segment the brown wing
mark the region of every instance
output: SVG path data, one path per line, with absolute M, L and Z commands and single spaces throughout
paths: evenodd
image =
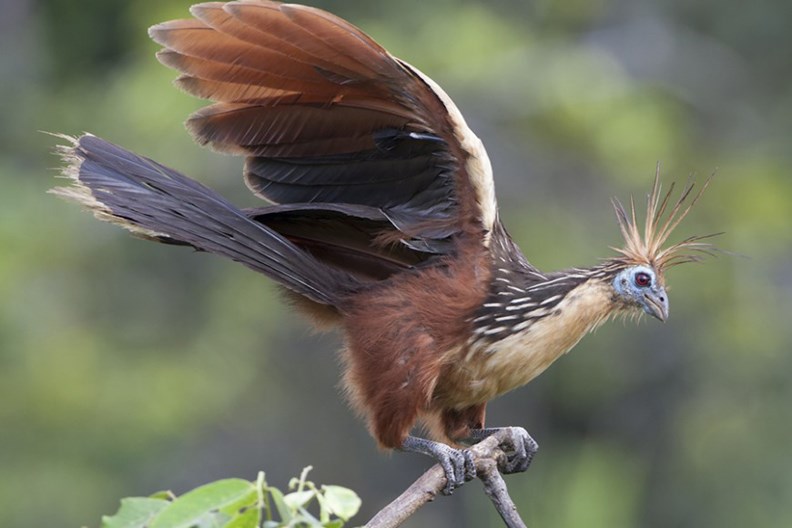
M 399 231 L 394 238 L 431 246 L 462 231 L 482 233 L 485 244 L 496 217 L 490 165 L 483 147 L 446 94 L 422 73 L 391 55 L 356 27 L 326 12 L 309 7 L 266 1 L 246 1 L 198 4 L 190 9 L 195 19 L 170 21 L 150 28 L 151 37 L 166 48 L 157 54 L 161 62 L 182 72 L 176 83 L 190 93 L 217 102 L 191 115 L 186 125 L 199 142 L 224 152 L 246 155 L 245 181 L 258 196 L 280 204 L 318 203 L 363 205 L 379 209 Z

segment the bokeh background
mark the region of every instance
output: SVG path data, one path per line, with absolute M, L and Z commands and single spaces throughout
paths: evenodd
M 445 86 L 490 149 L 504 221 L 533 263 L 546 270 L 594 263 L 620 241 L 608 198 L 645 195 L 660 160 L 665 181 L 718 176 L 677 236 L 725 231 L 716 244 L 737 254 L 677 268 L 670 273 L 672 317 L 667 324 L 610 322 L 536 380 L 490 405 L 490 423 L 526 425 L 543 447 L 529 473 L 507 479 L 528 525 L 546 527 L 792 527 L 792 103 L 792 8 L 786 0 L 737 1 L 627 0 L 404 0 L 389 2 L 316 0 L 311 3 L 344 16 Z M 380 454 L 362 426 L 346 408 L 338 389 L 337 336 L 310 333 L 306 323 L 281 305 L 273 285 L 239 265 L 206 255 L 137 240 L 44 193 L 54 183 L 56 138 L 38 132 L 95 133 L 198 178 L 242 205 L 255 205 L 240 179 L 241 160 L 210 153 L 192 143 L 180 124 L 201 103 L 169 85 L 175 74 L 157 63 L 146 27 L 163 20 L 186 16 L 189 0 L 0 0 L 0 497 L 0 527 L 98 526 L 102 514 L 114 512 L 121 497 L 148 494 L 164 488 L 180 492 L 207 481 L 232 476 L 251 478 L 262 468 L 280 486 L 310 463 L 315 481 L 352 486 L 365 501 L 359 524 L 404 489 L 429 463 L 420 456 Z M 497 527 L 498 521 L 476 482 L 424 508 L 407 526 Z

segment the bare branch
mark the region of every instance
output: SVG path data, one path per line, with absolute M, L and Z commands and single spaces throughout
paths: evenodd
M 525 528 L 525 524 L 520 517 L 499 470 L 506 462 L 506 455 L 500 446 L 506 439 L 507 431 L 500 431 L 471 447 L 470 451 L 473 455 L 478 477 L 483 483 L 485 491 L 508 528 Z M 365 528 L 394 528 L 400 526 L 421 507 L 432 500 L 439 494 L 446 484 L 445 474 L 440 465 L 436 464 L 429 469 L 398 497 L 374 516 L 365 526 Z
M 514 503 L 509 494 L 504 480 L 498 468 L 498 465 L 493 458 L 481 458 L 476 460 L 476 466 L 478 477 L 483 483 L 485 492 L 504 521 L 506 527 L 511 528 L 526 528 L 525 524 L 521 518 Z M 500 455 L 505 458 L 501 450 Z
M 436 497 L 445 485 L 446 481 L 444 471 L 440 465 L 436 464 L 429 469 L 398 497 L 374 516 L 365 526 L 365 528 L 394 528 L 399 526 L 411 516 L 422 506 Z

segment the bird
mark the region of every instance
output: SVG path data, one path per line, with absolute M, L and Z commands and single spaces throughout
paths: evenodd
M 532 265 L 510 237 L 499 216 L 490 161 L 483 145 L 446 92 L 419 69 L 394 56 L 351 23 L 314 7 L 263 0 L 200 3 L 190 8 L 191 17 L 154 25 L 148 35 L 163 48 L 155 55 L 162 64 L 181 73 L 174 83 L 185 92 L 213 102 L 190 115 L 185 126 L 197 142 L 220 152 L 244 157 L 244 183 L 266 206 L 241 209 L 198 182 L 170 168 L 93 135 L 68 136 L 59 149 L 68 183 L 51 191 L 88 208 L 98 219 L 121 225 L 138 237 L 228 257 L 278 282 L 289 302 L 321 329 L 338 329 L 345 339 L 341 355 L 345 396 L 382 449 L 426 453 L 443 466 L 447 495 L 476 475 L 469 446 L 501 429 L 484 425 L 488 401 L 530 382 L 592 330 L 615 316 L 650 316 L 664 322 L 670 315 L 665 273 L 671 266 L 699 260 L 712 250 L 705 235 L 670 243 L 670 236 L 708 187 L 690 181 L 678 192 L 663 190 L 657 170 L 641 224 L 635 203 L 612 202 L 624 244 L 595 265 L 544 273 Z M 539 446 L 523 427 L 508 427 L 507 473 L 526 471 Z

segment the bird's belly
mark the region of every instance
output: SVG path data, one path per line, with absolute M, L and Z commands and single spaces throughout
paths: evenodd
M 447 378 L 440 388 L 445 392 L 449 404 L 456 408 L 463 408 L 488 401 L 499 395 L 526 384 L 540 374 L 553 362 L 571 348 L 576 342 L 532 342 L 525 336 L 511 336 L 506 339 L 488 346 L 469 351 L 465 361 L 451 369 Z

